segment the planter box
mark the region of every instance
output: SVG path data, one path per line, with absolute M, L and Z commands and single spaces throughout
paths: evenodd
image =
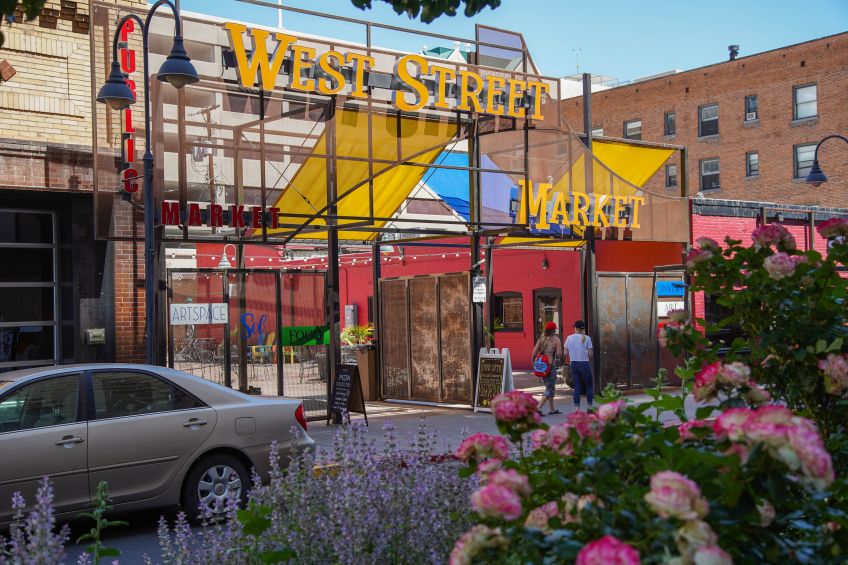
M 379 391 L 377 390 L 376 373 L 376 349 L 371 346 L 366 348 L 361 348 L 357 350 L 357 359 L 364 400 L 371 401 L 379 399 Z

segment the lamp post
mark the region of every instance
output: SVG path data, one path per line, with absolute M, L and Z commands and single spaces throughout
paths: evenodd
M 806 183 L 810 184 L 814 187 L 818 187 L 828 180 L 826 176 L 821 169 L 818 160 L 818 153 L 821 146 L 827 139 L 836 138 L 848 143 L 848 137 L 836 134 L 832 134 L 825 137 L 816 145 L 813 162 L 810 171 L 805 179 Z
M 151 145 L 151 120 L 149 86 L 149 53 L 148 44 L 150 23 L 156 10 L 163 5 L 168 6 L 174 15 L 175 25 L 175 32 L 171 51 L 157 73 L 157 78 L 179 89 L 188 84 L 197 82 L 199 77 L 184 48 L 179 11 L 170 0 L 158 0 L 150 9 L 144 22 L 136 14 L 128 14 L 119 21 L 113 40 L 113 54 L 109 76 L 96 97 L 97 102 L 104 103 L 114 110 L 124 109 L 137 102 L 121 71 L 117 56 L 120 33 L 127 21 L 133 20 L 141 27 L 143 43 L 144 73 L 145 133 L 144 176 L 144 244 L 145 284 L 145 320 L 146 360 L 148 364 L 155 364 L 155 300 L 156 286 L 154 232 L 154 193 L 153 180 L 154 166 Z

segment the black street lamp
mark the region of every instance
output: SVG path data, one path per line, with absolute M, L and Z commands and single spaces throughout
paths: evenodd
M 141 26 L 143 40 L 145 123 L 144 184 L 144 252 L 145 274 L 145 319 L 146 363 L 155 364 L 155 306 L 156 284 L 154 236 L 154 190 L 153 186 L 154 170 L 153 156 L 151 148 L 151 120 L 149 86 L 149 57 L 148 40 L 150 23 L 155 12 L 161 5 L 167 5 L 174 14 L 175 30 L 172 49 L 159 71 L 156 78 L 179 89 L 188 84 L 198 82 L 199 77 L 183 46 L 180 15 L 178 10 L 170 0 L 158 0 L 150 9 L 144 22 L 136 14 L 128 14 L 119 21 L 113 40 L 113 55 L 109 77 L 96 96 L 97 102 L 104 103 L 114 110 L 124 109 L 135 103 L 135 97 L 122 74 L 117 55 L 120 32 L 128 20 L 133 20 Z
M 815 187 L 818 187 L 828 180 L 826 176 L 821 169 L 818 160 L 818 153 L 821 146 L 826 140 L 833 138 L 838 138 L 848 143 L 848 139 L 844 136 L 836 134 L 825 136 L 821 141 L 819 141 L 815 149 L 814 158 L 810 171 L 805 180 L 805 182 Z

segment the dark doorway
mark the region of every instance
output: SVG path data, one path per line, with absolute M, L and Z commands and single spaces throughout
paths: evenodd
M 562 337 L 562 293 L 561 289 L 553 288 L 546 288 L 533 290 L 534 318 L 534 342 L 537 341 L 542 334 L 545 326 L 548 322 L 552 321 L 557 324 L 557 331 L 556 335 Z

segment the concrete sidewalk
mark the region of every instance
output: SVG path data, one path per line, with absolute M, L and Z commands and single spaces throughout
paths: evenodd
M 384 445 L 384 425 L 390 422 L 394 427 L 396 439 L 401 446 L 412 446 L 419 426 L 423 423 L 427 430 L 436 434 L 438 448 L 446 452 L 453 451 L 467 434 L 479 432 L 498 434 L 496 423 L 492 414 L 487 412 L 474 412 L 469 408 L 460 408 L 392 402 L 366 402 L 366 408 L 369 426 L 366 434 L 379 445 Z M 564 421 L 567 415 L 575 411 L 571 390 L 563 385 L 556 385 L 555 405 L 563 413 L 544 417 L 543 422 L 554 424 Z M 309 422 L 308 433 L 320 448 L 331 448 L 338 426 L 321 421 Z M 544 387 L 531 372 L 514 373 L 515 388 L 533 394 L 541 403 Z M 640 404 L 652 400 L 647 394 L 627 394 L 626 399 L 631 403 Z M 685 402 L 687 415 L 694 417 L 696 405 L 690 395 Z M 662 415 L 662 421 L 674 421 L 677 417 L 670 413 L 666 413 Z M 351 414 L 352 422 L 365 421 L 361 414 Z M 581 407 L 586 410 L 586 400 L 584 396 Z

